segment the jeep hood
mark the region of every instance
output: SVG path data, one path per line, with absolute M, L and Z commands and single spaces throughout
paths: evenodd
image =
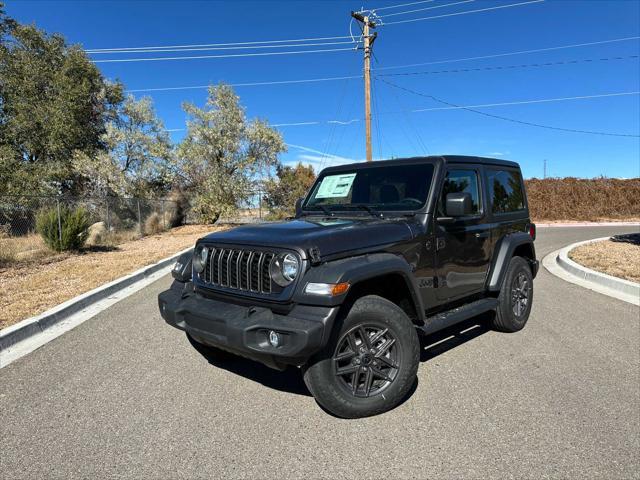
M 207 242 L 239 245 L 287 248 L 300 251 L 305 258 L 310 247 L 319 247 L 321 257 L 347 252 L 373 248 L 387 244 L 410 240 L 413 236 L 412 230 L 405 220 L 397 219 L 384 219 L 364 218 L 353 219 L 338 218 L 334 219 L 299 219 L 282 222 L 242 226 L 226 231 L 209 234 L 203 239 Z

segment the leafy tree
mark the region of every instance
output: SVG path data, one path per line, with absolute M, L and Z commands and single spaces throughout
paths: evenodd
M 184 176 L 184 181 L 192 196 L 191 204 L 194 212 L 199 215 L 201 221 L 214 224 L 220 217 L 233 214 L 241 203 L 249 198 L 254 192 L 258 177 L 279 165 L 278 155 L 286 149 L 281 135 L 262 120 L 247 121 L 244 110 L 232 88 L 222 84 L 218 86 L 211 86 L 205 107 L 201 108 L 189 103 L 184 104 L 183 108 L 189 116 L 187 123 L 187 134 L 178 149 L 178 165 Z
M 106 125 L 106 131 L 100 139 L 109 150 L 90 156 L 83 153 L 75 155 L 74 162 L 76 171 L 84 178 L 91 193 L 145 196 L 169 192 L 172 176 L 172 166 L 170 162 L 172 152 L 170 138 L 162 123 L 157 117 L 150 98 L 146 97 L 138 100 L 129 95 L 117 110 L 118 116 Z
M 91 154 L 106 148 L 101 138 L 105 132 L 105 121 L 114 116 L 114 107 L 122 100 L 122 87 L 118 84 L 109 84 L 79 46 L 68 46 L 61 35 L 50 35 L 32 25 L 22 25 L 6 17 L 0 6 L 0 170 L 15 173 L 0 180 L 0 189 L 15 191 L 77 191 L 82 187 L 74 177 L 71 163 L 75 152 Z
M 281 219 L 293 215 L 295 211 L 295 203 L 298 198 L 305 196 L 315 181 L 316 177 L 313 167 L 299 163 L 295 166 L 278 166 L 276 173 L 278 178 L 273 178 L 266 181 L 264 186 L 265 190 L 265 201 L 270 211 L 270 216 L 275 219 Z

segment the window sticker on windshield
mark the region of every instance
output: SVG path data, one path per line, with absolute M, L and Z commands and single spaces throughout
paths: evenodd
M 356 176 L 356 172 L 347 174 L 332 175 L 324 177 L 314 198 L 337 198 L 346 197 L 350 190 Z

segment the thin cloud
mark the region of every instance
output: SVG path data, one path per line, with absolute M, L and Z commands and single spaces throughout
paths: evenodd
M 349 125 L 353 123 L 361 121 L 358 119 L 350 119 L 352 120 L 345 121 L 335 120 L 331 120 L 327 121 L 328 124 L 347 125 Z
M 302 162 L 317 167 L 324 167 L 358 162 L 362 160 L 331 154 L 315 149 L 301 145 L 287 143 L 287 146 L 305 153 L 300 153 L 293 159 L 287 161 L 288 164 Z

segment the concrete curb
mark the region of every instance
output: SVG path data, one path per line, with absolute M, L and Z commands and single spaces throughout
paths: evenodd
M 555 251 L 543 258 L 543 266 L 551 273 L 565 280 L 583 287 L 618 299 L 632 304 L 640 306 L 640 284 L 595 271 L 585 267 L 571 260 L 568 255 L 571 250 L 579 246 L 590 243 L 606 240 L 611 237 L 608 236 L 575 243 Z
M 618 222 L 575 222 L 553 223 L 540 223 L 534 222 L 538 228 L 554 228 L 581 227 L 594 227 L 617 226 L 635 226 L 640 227 L 640 222 L 632 221 L 622 221 Z
M 20 342 L 40 334 L 75 314 L 90 307 L 104 299 L 109 297 L 124 289 L 144 280 L 165 269 L 169 272 L 173 264 L 181 254 L 194 248 L 190 247 L 183 251 L 140 269 L 136 271 L 71 299 L 39 315 L 27 319 L 0 331 L 0 353 L 6 351 Z

